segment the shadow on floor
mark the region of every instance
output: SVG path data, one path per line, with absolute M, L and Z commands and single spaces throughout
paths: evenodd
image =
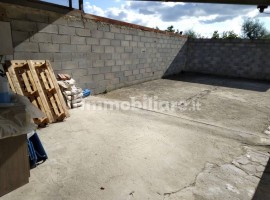
M 239 78 L 232 78 L 221 76 L 196 73 L 188 72 L 182 72 L 181 74 L 169 76 L 164 76 L 163 79 L 166 79 L 179 81 L 209 85 L 225 87 L 232 88 L 262 92 L 266 92 L 270 87 L 270 81 L 253 80 L 249 79 Z
M 269 159 L 263 174 L 259 183 L 256 190 L 252 200 L 263 200 L 270 199 L 270 159 Z

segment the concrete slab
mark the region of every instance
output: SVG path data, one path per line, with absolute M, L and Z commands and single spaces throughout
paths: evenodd
M 213 91 L 214 86 L 175 80 L 158 80 L 123 89 L 95 97 L 90 97 L 88 102 L 101 108 L 100 102 L 104 102 L 105 106 L 109 101 L 122 102 L 132 96 L 143 98 L 143 95 L 158 95 L 163 100 L 187 99 L 205 90 L 212 90 L 206 95 L 199 96 L 199 100 L 203 102 L 205 112 L 197 116 L 195 113 L 172 111 L 167 112 L 136 108 L 123 110 L 95 110 L 86 106 L 81 109 L 71 110 L 71 117 L 62 123 L 53 124 L 46 128 L 38 131 L 48 153 L 49 160 L 31 171 L 31 176 L 29 184 L 3 197 L 2 200 L 14 200 L 29 199 L 33 200 L 62 199 L 98 200 L 103 199 L 113 200 L 144 199 L 160 200 L 167 199 L 224 199 L 224 197 L 232 199 L 252 199 L 260 180 L 264 175 L 269 157 L 269 147 L 263 146 L 269 137 L 259 132 L 264 128 L 262 124 L 267 122 L 267 106 L 269 90 L 262 92 L 221 87 Z M 241 119 L 246 126 L 227 120 L 226 115 L 219 112 L 207 104 L 207 100 L 212 101 L 220 109 L 227 114 L 241 106 L 245 107 L 243 99 L 248 102 L 247 108 L 252 110 L 254 120 L 248 120 L 238 111 L 233 113 Z M 269 188 L 269 181 L 261 184 L 262 191 L 258 195 L 266 195 Z M 211 125 L 215 118 L 224 126 L 230 124 L 232 128 Z M 236 107 L 222 108 L 232 104 Z M 207 123 L 199 122 L 204 117 Z M 249 103 L 253 97 L 257 102 Z M 254 132 L 249 134 L 245 130 Z M 237 135 L 236 140 L 232 135 Z

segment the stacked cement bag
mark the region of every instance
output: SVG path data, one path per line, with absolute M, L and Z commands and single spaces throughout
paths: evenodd
M 62 89 L 63 94 L 66 100 L 68 107 L 72 109 L 73 108 L 81 107 L 83 105 L 82 102 L 83 96 L 83 92 L 81 88 L 77 87 L 76 88 L 76 83 L 74 79 L 70 78 L 69 80 L 59 80 L 58 83 Z M 63 76 L 64 75 L 59 76 L 59 75 L 57 76 L 61 79 L 64 79 L 59 77 Z

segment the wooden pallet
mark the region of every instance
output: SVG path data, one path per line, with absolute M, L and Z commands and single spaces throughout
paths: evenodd
M 8 61 L 5 66 L 5 69 L 11 88 L 15 93 L 26 96 L 30 101 L 42 111 L 46 114 L 45 118 L 34 119 L 35 123 L 41 126 L 51 123 L 59 121 L 63 121 L 65 117 L 69 117 L 68 109 L 67 108 L 61 92 L 49 61 L 40 60 L 36 61 L 28 60 L 15 60 L 11 61 Z

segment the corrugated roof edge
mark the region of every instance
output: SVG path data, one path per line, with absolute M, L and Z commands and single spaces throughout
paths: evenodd
M 82 14 L 84 18 L 102 22 L 115 25 L 129 27 L 129 28 L 140 29 L 138 30 L 153 32 L 163 34 L 170 36 L 185 38 L 189 38 L 187 36 L 178 34 L 177 33 L 173 33 L 165 31 L 158 30 L 156 29 L 143 26 L 130 23 L 125 22 L 112 19 L 98 16 L 90 14 L 84 13 Z M 82 12 L 80 11 L 72 11 L 75 12 Z

